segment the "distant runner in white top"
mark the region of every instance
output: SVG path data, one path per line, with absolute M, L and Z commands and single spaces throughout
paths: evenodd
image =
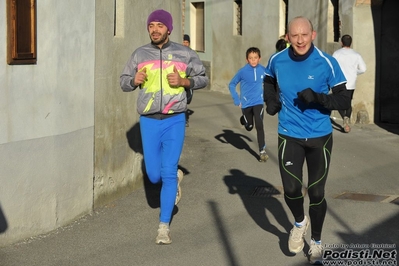
M 352 41 L 352 37 L 349 35 L 343 35 L 341 38 L 341 43 L 342 47 L 333 53 L 333 57 L 337 60 L 347 80 L 346 88 L 352 101 L 353 95 L 356 85 L 357 76 L 364 73 L 366 70 L 366 65 L 361 55 L 351 48 Z M 350 127 L 349 125 L 352 112 L 352 106 L 348 110 L 338 110 L 343 120 L 343 129 L 346 133 L 350 133 Z

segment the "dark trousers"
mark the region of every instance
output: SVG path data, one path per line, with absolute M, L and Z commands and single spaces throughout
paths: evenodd
M 352 107 L 348 108 L 350 109 L 342 110 L 338 110 L 338 111 L 342 118 L 346 117 L 350 118 L 352 113 Z M 350 98 L 352 100 L 353 98 L 354 90 L 347 90 L 347 94 Z
M 265 137 L 263 121 L 264 110 L 264 106 L 262 103 L 261 105 L 257 105 L 249 107 L 242 109 L 243 116 L 246 123 L 245 128 L 249 131 L 253 130 L 254 123 L 255 121 L 255 126 L 257 133 L 257 138 L 259 149 L 259 151 L 263 150 L 266 147 L 265 142 Z
M 304 161 L 306 160 L 308 175 L 308 182 L 307 191 L 310 200 L 309 211 L 311 226 L 312 238 L 320 241 L 322 229 L 327 208 L 327 204 L 324 195 L 326 182 L 329 169 L 333 141 L 332 134 L 327 135 L 319 138 L 303 139 L 293 138 L 279 134 L 278 141 L 279 153 L 279 165 L 284 191 L 285 200 L 293 215 L 296 222 L 301 222 L 304 218 L 304 198 L 302 193 L 303 181 L 303 169 Z

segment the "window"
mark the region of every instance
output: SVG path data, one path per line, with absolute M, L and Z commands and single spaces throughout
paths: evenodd
M 335 42 L 339 42 L 340 34 L 340 26 L 339 7 L 339 0 L 331 0 L 331 2 L 333 6 L 333 41 Z
M 204 52 L 205 50 L 205 25 L 204 23 L 205 21 L 204 2 L 195 2 L 197 3 L 192 3 L 190 10 L 190 32 L 194 33 L 191 37 L 191 45 L 193 49 L 197 51 Z
M 234 20 L 235 24 L 234 35 L 242 35 L 242 1 L 240 0 L 234 0 Z
M 279 20 L 279 34 L 280 38 L 286 38 L 283 36 L 285 36 L 287 32 L 288 16 L 288 0 L 282 0 L 280 1 Z
M 124 4 L 124 0 L 114 0 L 114 37 L 124 37 L 124 13 L 125 9 Z
M 36 64 L 37 57 L 36 48 L 36 0 L 7 0 L 7 52 L 7 63 L 11 65 L 28 64 Z

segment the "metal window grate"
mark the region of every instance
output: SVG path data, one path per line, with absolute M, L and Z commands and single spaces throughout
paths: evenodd
M 279 189 L 272 186 L 259 186 L 255 188 L 251 195 L 252 197 L 256 197 L 269 198 L 271 197 L 282 196 L 281 189 L 279 191 Z
M 346 199 L 358 201 L 378 202 L 386 201 L 390 196 L 382 195 L 367 194 L 363 193 L 344 192 L 344 193 L 341 194 L 335 197 L 337 199 Z

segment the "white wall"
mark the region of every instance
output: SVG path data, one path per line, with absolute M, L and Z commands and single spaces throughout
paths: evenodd
M 353 23 L 353 43 L 352 48 L 362 55 L 367 67 L 367 71 L 363 74 L 358 76 L 356 85 L 356 89 L 354 93 L 352 102 L 353 112 L 351 119 L 354 124 L 357 119 L 357 115 L 359 111 L 365 111 L 367 112 L 370 123 L 374 123 L 375 103 L 374 98 L 375 100 L 376 61 L 374 27 L 370 5 L 363 4 L 365 5 L 358 5 L 353 8 L 353 21 L 362 23 Z
M 356 89 L 353 96 L 352 103 L 352 111 L 351 122 L 354 123 L 358 122 L 363 123 L 368 122 L 363 120 L 357 121 L 357 116 L 359 112 L 366 112 L 370 123 L 374 123 L 375 103 L 374 98 L 375 100 L 376 60 L 375 47 L 374 28 L 372 11 L 369 3 L 361 4 L 356 4 L 355 0 L 340 1 L 339 14 L 341 21 L 341 35 L 348 34 L 352 36 L 353 40 L 351 48 L 360 53 L 366 63 L 367 69 L 366 73 L 359 75 L 356 84 Z M 334 48 L 327 51 L 332 54 L 333 52 L 341 47 L 340 43 L 335 43 Z M 333 111 L 332 116 L 342 119 L 337 111 Z
M 312 23 L 317 35 L 314 41 L 314 43 L 316 46 L 326 52 L 327 46 L 327 34 L 333 34 L 328 32 L 328 25 L 327 21 L 328 17 L 328 7 L 329 1 L 309 0 L 297 0 L 295 1 L 289 1 L 289 21 L 298 16 L 304 16 L 308 18 Z
M 0 235 L 0 246 L 19 239 L 50 231 L 90 211 L 93 204 L 92 190 L 93 186 L 93 145 L 94 115 L 94 44 L 95 0 L 78 0 L 62 1 L 42 0 L 37 2 L 37 65 L 6 65 L 6 12 L 0 13 L 0 56 L 0 136 L 0 204 L 8 226 L 6 232 Z M 6 10 L 5 1 L 0 1 L 0 10 Z

